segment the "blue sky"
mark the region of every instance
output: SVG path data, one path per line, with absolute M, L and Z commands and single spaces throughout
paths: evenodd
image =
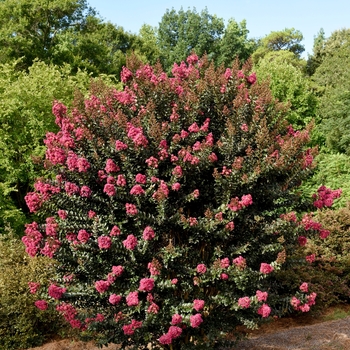
M 166 10 L 173 8 L 178 11 L 181 7 L 185 10 L 194 8 L 199 12 L 207 7 L 209 13 L 224 19 L 226 25 L 229 18 L 233 18 L 238 22 L 246 19 L 250 37 L 257 38 L 265 36 L 271 32 L 293 27 L 302 32 L 304 39 L 302 43 L 306 50 L 303 56 L 307 58 L 307 53 L 312 53 L 313 39 L 322 27 L 327 37 L 335 30 L 350 27 L 350 0 L 344 0 L 238 0 L 214 0 L 210 1 L 202 0 L 183 1 L 179 0 L 122 0 L 88 0 L 89 5 L 95 8 L 100 14 L 102 18 L 122 27 L 127 31 L 137 33 L 142 25 L 146 23 L 152 26 L 157 26 Z

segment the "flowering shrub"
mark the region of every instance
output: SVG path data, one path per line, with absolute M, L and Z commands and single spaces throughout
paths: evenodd
M 59 263 L 56 280 L 47 289 L 37 290 L 38 307 L 55 307 L 71 325 L 103 343 L 114 342 L 126 347 L 151 344 L 155 348 L 192 348 L 204 343 L 211 348 L 225 341 L 226 334 L 242 323 L 252 328 L 263 319 L 276 314 L 278 306 L 298 295 L 291 291 L 281 296 L 273 275 L 284 267 L 285 261 L 302 239 L 317 233 L 324 238 L 327 234 L 308 216 L 300 221 L 290 211 L 299 204 L 295 189 L 312 169 L 314 149 L 304 149 L 309 139 L 307 131 L 295 131 L 284 123 L 284 107 L 273 100 L 266 84 L 258 84 L 249 62 L 241 68 L 236 64 L 227 69 L 216 69 L 204 59 L 192 55 L 186 64 L 174 65 L 173 77 L 168 77 L 159 66 L 140 65 L 134 57 L 122 71 L 121 78 L 125 86 L 122 92 L 95 88 L 88 100 L 78 100 L 70 113 L 57 101 L 52 109 L 60 130 L 57 134 L 48 133 L 45 142 L 47 149 L 45 166 L 56 173 L 55 179 L 39 180 L 26 198 L 29 209 L 42 217 L 42 221 L 27 225 L 23 239 L 28 255 L 40 254 L 55 258 Z M 302 305 L 313 305 L 315 297 L 311 291 L 299 291 L 303 296 Z

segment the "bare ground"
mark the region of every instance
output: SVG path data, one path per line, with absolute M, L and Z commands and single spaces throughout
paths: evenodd
M 257 330 L 253 331 L 247 331 L 247 339 L 239 343 L 234 349 L 237 350 L 292 350 L 296 349 L 301 350 L 350 350 L 350 316 L 345 316 L 350 314 L 350 304 L 329 309 L 324 313 L 316 316 L 306 314 L 295 317 L 278 319 L 264 325 Z M 29 349 L 27 350 L 96 350 L 98 349 L 93 342 L 86 343 L 79 341 L 66 339 L 52 341 L 47 343 L 42 346 Z M 111 344 L 107 347 L 102 348 L 108 350 L 120 350 L 120 346 L 115 344 Z M 344 317 L 344 318 L 326 321 L 328 318 Z

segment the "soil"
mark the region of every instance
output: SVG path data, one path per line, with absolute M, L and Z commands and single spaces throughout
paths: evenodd
M 330 308 L 325 312 L 312 315 L 310 314 L 305 314 L 289 318 L 283 318 L 272 321 L 263 325 L 257 330 L 253 331 L 241 328 L 241 331 L 247 335 L 246 339 L 240 342 L 237 346 L 229 350 L 291 350 L 295 349 L 302 350 L 350 350 L 350 305 L 343 305 Z M 92 341 L 87 343 L 79 341 L 67 339 L 50 341 L 42 346 L 29 349 L 27 350 L 99 350 Z M 108 350 L 119 350 L 122 348 L 115 344 L 111 344 L 107 347 L 102 348 Z

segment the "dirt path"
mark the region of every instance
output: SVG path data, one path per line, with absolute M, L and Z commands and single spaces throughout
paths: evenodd
M 350 306 L 341 306 L 339 307 L 330 309 L 324 314 L 317 317 L 310 315 L 304 315 L 296 317 L 280 319 L 264 325 L 258 331 L 250 331 L 247 339 L 239 343 L 233 350 L 292 350 L 296 349 L 301 350 L 350 350 L 350 316 L 337 320 L 325 321 L 326 317 L 333 315 L 337 312 L 350 313 Z M 42 346 L 29 349 L 27 350 L 99 350 L 92 342 L 86 343 L 69 340 L 60 340 L 47 343 Z M 121 350 L 118 345 L 113 344 L 102 349 L 111 350 Z

